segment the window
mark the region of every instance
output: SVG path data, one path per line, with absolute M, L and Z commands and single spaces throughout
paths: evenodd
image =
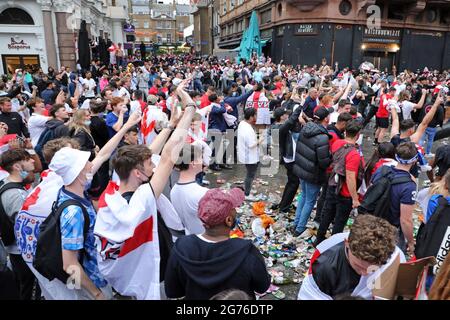
M 261 24 L 265 24 L 271 22 L 271 10 L 267 10 L 263 12 L 261 12 Z
M 145 37 L 145 42 L 150 42 L 150 38 L 149 37 Z
M 277 29 L 277 35 L 280 36 L 284 35 L 284 26 L 279 26 Z
M 183 42 L 184 40 L 183 35 L 180 35 L 179 33 L 178 38 L 178 42 Z
M 149 28 L 149 22 L 145 21 L 147 22 L 144 22 L 144 28 Z
M 227 11 L 227 0 L 224 0 L 223 5 L 223 13 L 225 14 Z
M 181 32 L 182 31 L 184 31 L 185 25 L 184 27 L 184 23 L 179 23 L 179 28 L 177 29 Z
M 237 23 L 237 32 L 239 32 L 243 31 L 243 20 L 239 20 Z
M 0 13 L 0 24 L 6 24 L 27 25 L 34 25 L 34 21 L 30 15 L 25 11 L 21 9 L 17 8 L 9 8 L 4 10 L 4 11 Z
M 167 36 L 167 43 L 172 43 L 172 34 L 168 33 Z
M 159 34 L 157 36 L 157 43 L 160 44 L 162 43 L 162 36 L 163 35 Z
M 116 6 L 116 0 L 111 0 L 111 6 Z

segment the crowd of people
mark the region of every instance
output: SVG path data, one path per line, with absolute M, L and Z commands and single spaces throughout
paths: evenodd
M 450 146 L 443 144 L 432 154 L 436 134 L 450 118 L 450 71 L 381 72 L 364 63 L 358 70 L 328 66 L 325 59 L 319 66 L 295 66 L 274 62 L 264 56 L 245 61 L 220 60 L 215 57 L 200 58 L 190 55 L 152 56 L 138 63 L 123 64 L 120 54 L 107 66 L 94 59 L 88 69 L 49 68 L 47 73 L 29 68 L 15 70 L 14 74 L 3 76 L 0 82 L 0 299 L 111 299 L 115 297 L 129 297 L 137 299 L 252 299 L 268 290 L 271 280 L 260 252 L 249 239 L 230 238 L 230 232 L 237 228 L 238 209 L 245 202 L 259 201 L 254 188 L 254 179 L 274 163 L 285 167 L 274 174 L 288 176 L 281 200 L 271 207 L 276 216 L 296 212 L 289 233 L 306 241 L 316 234 L 309 272 L 299 289 L 298 299 L 336 299 L 345 295 L 373 299 L 369 284 L 399 256 L 401 261 L 435 255 L 438 264 L 428 276 L 427 286 L 433 299 L 448 299 L 448 250 L 440 242 L 448 233 L 450 210 Z M 205 175 L 210 171 L 237 170 L 238 166 L 245 166 L 245 182 L 228 190 L 209 188 Z M 417 202 L 423 210 L 424 220 L 418 235 L 414 234 L 414 210 Z M 421 172 L 433 183 L 428 188 L 420 189 L 418 179 Z M 365 144 L 375 149 L 370 158 L 365 160 L 362 149 Z M 349 232 L 344 230 L 350 216 L 357 216 Z

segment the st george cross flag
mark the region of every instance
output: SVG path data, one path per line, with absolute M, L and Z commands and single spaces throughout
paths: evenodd
M 257 110 L 257 120 L 256 124 L 262 124 L 269 125 L 271 124 L 270 119 L 269 101 L 265 94 L 257 91 L 252 94 L 247 100 L 245 106 L 246 109 L 252 107 Z
M 160 300 L 160 284 L 159 280 L 160 268 L 160 257 L 157 226 L 157 208 L 153 192 L 149 184 L 144 184 L 137 189 L 128 203 L 126 199 L 121 196 L 118 185 L 111 181 L 99 199 L 97 219 L 94 229 L 98 255 L 98 267 L 102 274 L 111 286 L 122 295 L 133 296 L 140 300 Z
M 312 267 L 321 254 L 336 245 L 348 239 L 349 233 L 340 233 L 332 236 L 318 245 L 311 258 L 309 270 L 307 275 L 304 279 L 298 294 L 298 300 L 332 300 L 333 298 L 321 291 L 314 279 Z M 386 264 L 382 266 L 372 273 L 371 273 L 366 276 L 361 276 L 358 284 L 350 295 L 360 297 L 364 299 L 373 299 L 372 290 L 376 284 L 376 281 L 383 271 L 393 263 L 398 255 L 400 255 L 400 261 L 405 262 L 405 256 L 397 246 L 395 250 Z
M 58 192 L 63 185 L 63 179 L 51 170 L 47 170 L 41 173 L 42 182 L 33 189 L 27 197 L 23 205 L 21 210 L 17 215 L 15 223 L 15 229 L 17 244 L 24 260 L 28 265 L 32 265 L 33 259 L 37 244 L 37 240 L 39 233 L 39 227 L 51 212 L 53 203 L 56 201 Z
M 145 109 L 141 123 L 141 132 L 143 140 L 146 145 L 150 145 L 156 137 L 157 133 L 155 129 L 158 123 L 167 121 L 167 115 L 155 106 L 150 106 Z

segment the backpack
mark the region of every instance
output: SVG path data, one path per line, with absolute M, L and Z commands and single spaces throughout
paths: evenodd
M 33 260 L 33 267 L 41 274 L 50 281 L 56 278 L 65 284 L 70 276 L 63 269 L 62 249 L 61 240 L 60 218 L 64 209 L 69 206 L 77 206 L 81 208 L 84 216 L 84 227 L 83 234 L 85 239 L 88 232 L 90 221 L 88 213 L 84 206 L 80 202 L 70 199 L 65 201 L 58 206 L 56 201 L 53 203 L 52 210 L 50 214 L 39 227 L 39 235 L 37 243 L 35 256 Z M 83 260 L 84 251 L 81 256 Z
M 46 143 L 51 140 L 55 139 L 55 132 L 56 128 L 46 128 L 41 134 L 35 147 L 35 151 L 38 155 L 43 165 L 45 162 L 43 155 L 43 148 Z
M 0 232 L 1 240 L 6 247 L 15 243 L 14 223 L 11 220 L 6 213 L 5 209 L 1 200 L 1 195 L 6 191 L 12 189 L 20 189 L 24 190 L 24 186 L 21 183 L 9 182 L 5 184 L 3 180 L 0 183 Z
M 332 168 L 332 172 L 329 179 L 329 186 L 336 186 L 336 195 L 339 195 L 346 178 L 345 160 L 347 155 L 352 151 L 358 149 L 352 144 L 345 144 L 336 151 L 333 155 Z M 363 167 L 361 162 L 358 169 L 357 180 L 357 190 L 361 186 L 364 176 L 364 172 Z
M 415 254 L 416 258 L 420 258 L 432 256 L 436 257 L 437 263 L 436 268 L 438 269 L 443 263 L 448 253 L 450 241 L 450 205 L 445 197 L 439 197 L 438 202 L 439 204 L 434 213 L 426 224 L 422 223 L 419 228 L 416 239 Z
M 393 185 L 405 183 L 413 181 L 409 175 L 395 178 L 393 177 L 394 173 L 392 167 L 382 165 L 380 178 L 368 188 L 360 205 L 358 208 L 358 213 L 365 214 L 370 214 L 388 220 L 390 216 L 390 207 L 391 203 L 390 198 L 391 188 Z

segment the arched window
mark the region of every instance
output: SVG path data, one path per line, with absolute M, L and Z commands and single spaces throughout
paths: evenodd
M 4 10 L 4 11 L 0 13 L 0 24 L 6 24 L 27 25 L 34 25 L 34 22 L 31 16 L 25 11 L 21 9 L 17 8 L 9 8 Z

